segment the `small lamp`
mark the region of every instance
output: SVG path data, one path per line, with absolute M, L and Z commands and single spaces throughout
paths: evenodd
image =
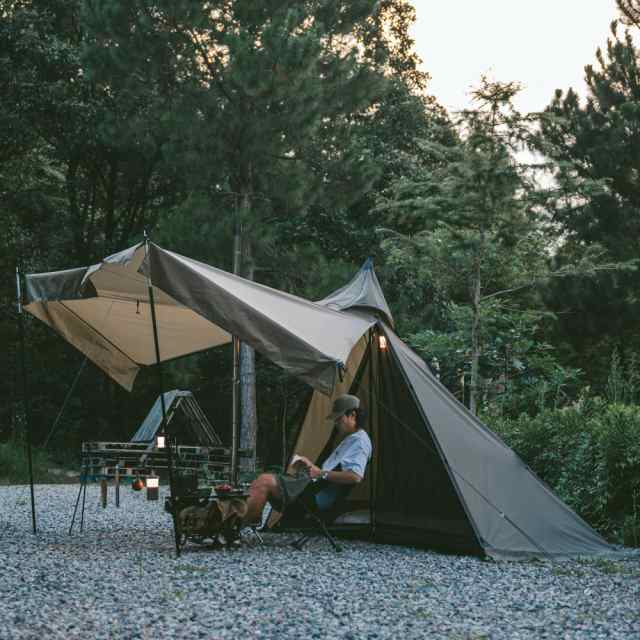
M 379 339 L 379 346 L 380 350 L 386 351 L 387 349 L 387 340 L 386 336 L 382 335 L 380 335 L 378 339 Z
M 152 501 L 158 500 L 159 494 L 159 477 L 155 476 L 151 476 L 146 479 L 147 496 L 147 500 Z
M 437 379 L 440 379 L 440 364 L 438 358 L 434 356 L 431 361 L 431 367 L 433 372 Z
M 166 447 L 166 436 L 163 434 L 158 434 L 156 440 L 156 446 L 159 450 Z

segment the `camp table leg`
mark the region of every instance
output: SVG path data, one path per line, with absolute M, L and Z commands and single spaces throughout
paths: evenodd
M 106 508 L 107 504 L 108 486 L 106 477 L 100 480 L 101 500 L 101 504 L 103 508 Z

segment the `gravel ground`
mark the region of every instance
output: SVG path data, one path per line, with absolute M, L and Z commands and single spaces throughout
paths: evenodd
M 84 534 L 67 535 L 78 487 L 74 485 L 36 486 L 39 534 L 31 535 L 28 486 L 0 487 L 0 640 L 101 639 L 336 638 L 352 639 L 381 638 L 505 639 L 530 638 L 640 638 L 640 553 L 634 552 L 619 560 L 587 560 L 558 563 L 536 562 L 498 563 L 396 546 L 347 541 L 344 552 L 337 556 L 322 539 L 314 540 L 301 553 L 286 546 L 291 539 L 286 535 L 267 534 L 264 545 L 217 551 L 190 545 L 179 559 L 174 554 L 170 520 L 159 503 L 147 503 L 144 494 L 123 490 L 121 508 L 99 506 L 98 486 L 89 485 Z

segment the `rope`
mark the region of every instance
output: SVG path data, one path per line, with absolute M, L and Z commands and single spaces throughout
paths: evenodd
M 69 400 L 72 395 L 80 376 L 89 358 L 85 357 L 82 362 L 70 388 L 68 391 L 62 406 L 43 445 L 43 450 L 46 450 L 49 442 L 65 410 Z

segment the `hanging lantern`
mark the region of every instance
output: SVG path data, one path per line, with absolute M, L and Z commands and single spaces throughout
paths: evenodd
M 159 477 L 155 476 L 151 476 L 146 479 L 147 496 L 147 500 L 152 501 L 158 500 L 159 494 Z
M 387 339 L 384 335 L 380 335 L 378 338 L 379 342 L 379 346 L 380 350 L 385 351 L 387 350 Z
M 166 447 L 166 436 L 162 434 L 163 435 L 157 435 L 156 442 L 156 448 L 161 449 Z

